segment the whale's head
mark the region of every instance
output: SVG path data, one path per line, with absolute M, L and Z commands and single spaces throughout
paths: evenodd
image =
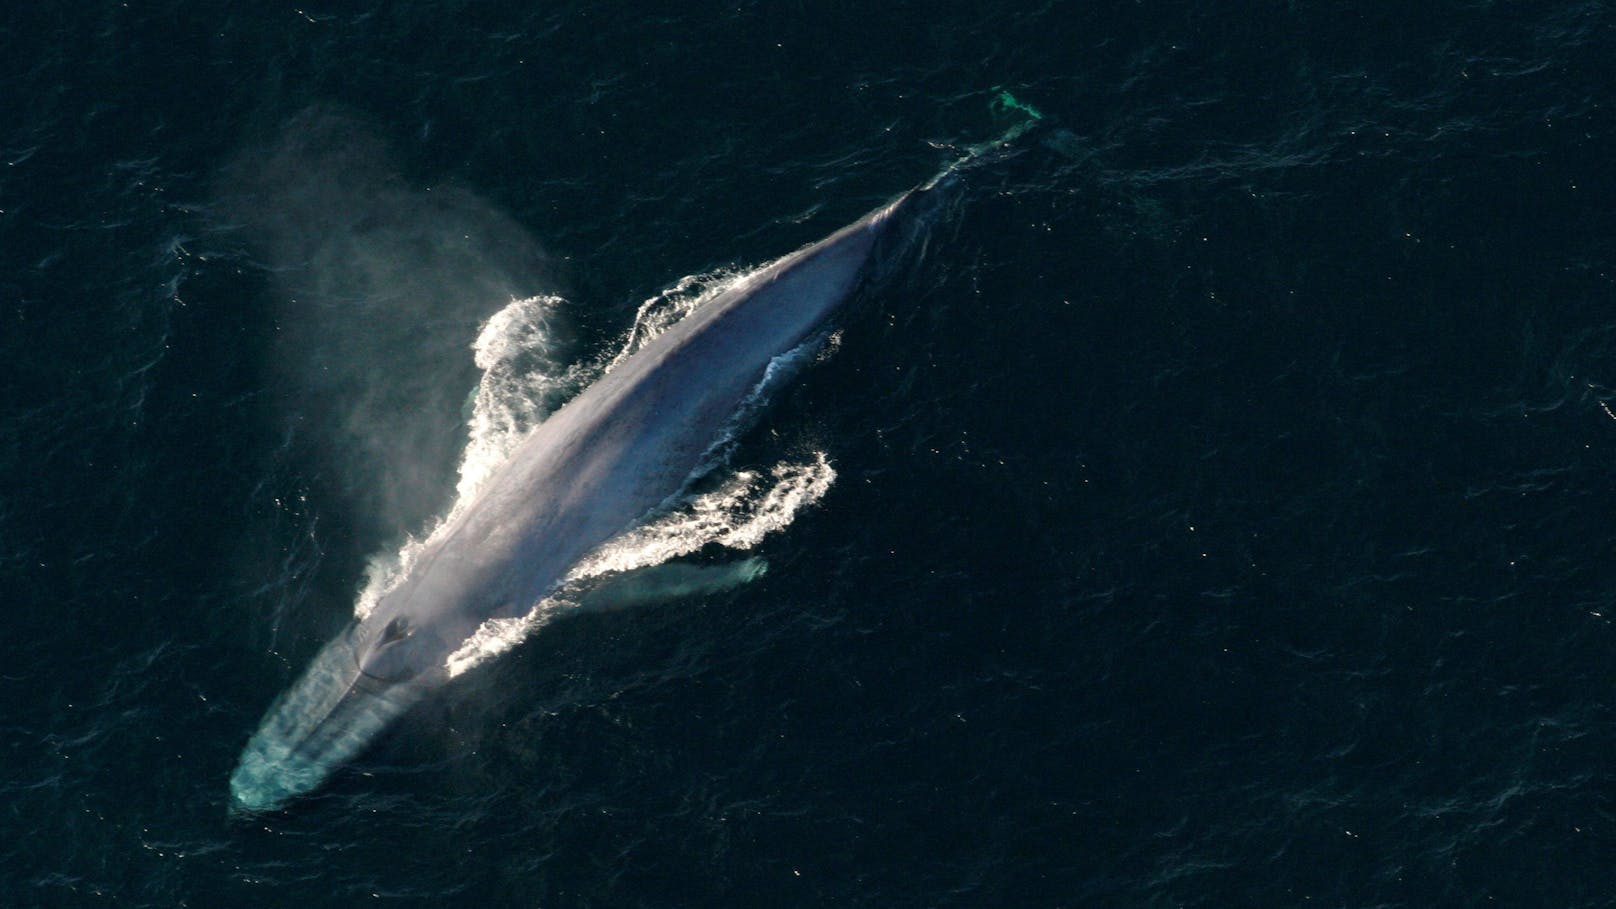
M 444 676 L 441 659 L 423 661 L 425 639 L 411 633 L 408 622 L 375 624 L 361 621 L 326 645 L 297 683 L 290 687 L 271 707 L 244 750 L 230 781 L 231 811 L 238 814 L 269 811 L 320 786 L 336 768 L 349 761 Z
M 232 810 L 238 813 L 269 811 L 321 785 L 335 769 L 357 756 L 384 729 L 431 690 L 449 680 L 448 657 L 475 631 L 489 603 L 504 602 L 500 574 L 479 573 L 477 564 L 429 555 L 420 567 L 381 597 L 373 609 L 325 646 L 302 677 L 273 704 L 245 748 L 230 782 Z

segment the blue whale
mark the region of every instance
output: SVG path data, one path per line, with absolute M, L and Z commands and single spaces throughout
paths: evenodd
M 614 368 L 533 430 L 450 523 L 441 529 L 371 612 L 327 644 L 298 682 L 277 699 L 246 746 L 230 781 L 232 811 L 270 811 L 315 788 L 423 696 L 449 679 L 445 661 L 488 619 L 518 617 L 556 590 L 579 559 L 673 500 L 701 470 L 777 359 L 813 339 L 833 312 L 854 292 L 900 223 L 914 224 L 918 200 L 936 192 L 936 182 L 908 192 L 829 236 L 758 269 L 704 304 Z

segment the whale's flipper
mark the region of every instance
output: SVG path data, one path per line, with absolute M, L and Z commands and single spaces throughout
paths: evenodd
M 612 611 L 654 605 L 678 599 L 724 592 L 754 581 L 767 572 L 767 560 L 755 556 L 742 560 L 714 565 L 699 565 L 677 562 L 668 562 L 601 577 L 592 581 L 577 592 L 576 612 Z

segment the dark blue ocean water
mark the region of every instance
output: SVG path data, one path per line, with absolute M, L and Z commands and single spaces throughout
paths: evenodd
M 1616 280 L 1612 14 L 1605 3 L 1270 4 L 1192 3 L 646 5 L 46 3 L 8 7 L 0 24 L 0 903 L 9 906 L 1605 906 L 1616 904 Z M 1000 88 L 1044 112 L 1042 124 L 969 179 L 924 246 L 854 302 L 834 353 L 808 370 L 736 448 L 736 470 L 823 452 L 838 474 L 828 493 L 755 548 L 769 573 L 737 590 L 555 621 L 418 709 L 318 794 L 256 819 L 227 816 L 227 776 L 267 705 L 350 617 L 367 568 L 453 501 L 479 325 L 514 296 L 557 295 L 553 343 L 565 362 L 595 362 L 619 344 L 641 303 L 684 276 L 760 264 L 852 220 L 1007 128 Z

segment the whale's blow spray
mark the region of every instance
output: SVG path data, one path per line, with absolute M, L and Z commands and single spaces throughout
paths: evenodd
M 472 190 L 451 184 L 421 185 L 406 179 L 381 130 L 353 112 L 323 104 L 301 111 L 264 142 L 248 143 L 217 177 L 218 212 L 226 228 L 246 242 L 272 285 L 271 399 L 280 402 L 287 433 L 313 461 L 346 524 L 359 538 L 398 538 L 440 512 L 452 497 L 455 465 L 462 460 L 465 391 L 478 381 L 477 367 L 465 351 L 479 324 L 514 297 L 556 284 L 548 255 L 523 226 Z M 544 356 L 560 358 L 566 335 L 553 300 L 538 298 L 530 306 L 546 309 Z

